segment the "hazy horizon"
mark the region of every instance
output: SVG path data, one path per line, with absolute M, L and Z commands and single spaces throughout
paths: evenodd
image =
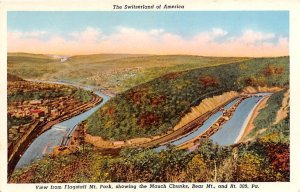
M 207 56 L 230 57 L 273 57 L 289 55 L 289 11 L 203 11 L 163 12 L 70 12 L 50 12 L 44 11 L 34 12 L 14 11 L 8 13 L 8 52 L 24 52 L 41 54 L 66 55 L 86 55 L 103 53 L 106 54 L 118 54 L 122 53 L 129 54 L 168 55 L 188 55 Z
M 65 56 L 69 57 L 78 56 L 83 56 L 102 55 L 132 55 L 151 56 L 188 56 L 207 57 L 243 57 L 248 58 L 246 57 L 253 58 L 269 58 L 275 57 L 273 58 L 280 57 L 289 57 L 289 53 L 288 55 L 268 56 L 211 56 L 207 55 L 207 56 L 202 55 L 186 54 L 148 54 L 138 53 L 140 54 L 132 53 L 100 53 L 82 54 L 71 55 L 61 54 L 43 53 L 39 53 L 21 52 L 6 52 L 9 54 L 29 54 L 38 55 L 57 56 Z

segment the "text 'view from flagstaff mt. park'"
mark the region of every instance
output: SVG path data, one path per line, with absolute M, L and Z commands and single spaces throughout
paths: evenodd
M 183 187 L 189 182 L 290 182 L 290 100 L 289 77 L 289 11 L 142 11 L 67 11 L 7 11 L 7 17 L 7 141 L 7 167 L 8 183 L 98 183 L 127 182 L 141 183 L 154 182 L 181 182 Z M 151 184 L 156 188 L 162 188 L 164 184 Z

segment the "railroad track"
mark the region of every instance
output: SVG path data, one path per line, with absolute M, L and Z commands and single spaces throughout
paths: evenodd
M 164 136 L 154 140 L 138 145 L 139 147 L 151 147 L 157 145 L 161 145 L 159 146 L 165 145 L 172 142 L 180 139 L 196 131 L 199 126 L 203 125 L 203 124 L 210 116 L 218 111 L 220 111 L 220 109 L 236 99 L 238 97 L 236 97 L 227 102 L 223 105 L 219 107 L 214 110 L 207 112 L 202 115 L 198 117 L 192 121 L 186 124 L 180 128 Z M 136 147 L 137 145 L 134 145 L 130 147 Z
M 241 102 L 247 98 L 248 98 L 248 96 L 244 96 L 246 97 L 243 97 L 239 100 L 231 107 L 223 112 L 223 115 L 212 125 L 204 132 L 195 138 L 185 142 L 178 146 L 180 148 L 187 148 L 185 147 L 192 143 L 195 144 L 195 142 L 199 142 L 202 139 L 207 139 L 209 138 L 223 127 L 223 125 L 231 119 L 238 106 L 242 103 Z

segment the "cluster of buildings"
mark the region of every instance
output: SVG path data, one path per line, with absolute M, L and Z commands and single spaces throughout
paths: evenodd
M 107 89 L 109 89 L 112 87 L 119 86 L 123 85 L 122 84 L 125 80 L 136 76 L 137 73 L 143 69 L 140 67 L 130 67 L 132 68 L 118 69 L 114 69 L 108 72 L 107 71 L 103 72 L 99 72 L 95 74 L 92 76 L 86 78 L 87 81 L 92 81 L 100 84 L 101 82 L 101 86 Z
M 12 119 L 19 120 L 23 119 L 27 119 L 26 124 L 21 124 L 13 126 L 8 129 L 8 141 L 12 142 L 22 137 L 23 133 L 25 132 L 34 126 L 39 122 L 48 122 L 61 116 L 69 113 L 74 106 L 80 105 L 80 101 L 69 96 L 64 96 L 48 99 L 40 99 L 20 101 L 13 102 L 9 102 L 7 110 L 7 115 Z M 42 90 L 57 91 L 61 85 L 55 85 L 40 83 L 21 81 L 23 82 L 13 82 L 8 88 L 8 92 L 23 90 L 21 91 L 27 91 Z M 32 120 L 28 123 L 28 119 Z M 64 89 L 67 87 L 65 85 Z
M 70 97 L 60 97 L 55 99 L 35 100 L 19 102 L 15 102 L 8 106 L 8 116 L 13 118 L 14 117 L 18 119 L 27 117 L 31 117 L 31 122 L 25 125 L 13 126 L 9 129 L 9 140 L 13 140 L 16 139 L 32 125 L 36 122 L 48 122 L 56 118 L 66 114 L 70 111 L 72 107 L 80 104 L 79 101 Z

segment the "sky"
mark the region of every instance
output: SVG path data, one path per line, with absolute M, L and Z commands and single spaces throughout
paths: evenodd
M 15 12 L 8 12 L 8 52 L 22 52 L 48 54 L 73 55 L 108 53 L 151 54 L 182 54 L 208 56 L 243 56 L 252 57 L 281 56 L 289 54 L 289 15 L 288 11 L 214 11 L 144 12 L 137 11 L 133 12 L 113 12 L 109 11 L 95 12 L 74 12 L 19 11 Z

